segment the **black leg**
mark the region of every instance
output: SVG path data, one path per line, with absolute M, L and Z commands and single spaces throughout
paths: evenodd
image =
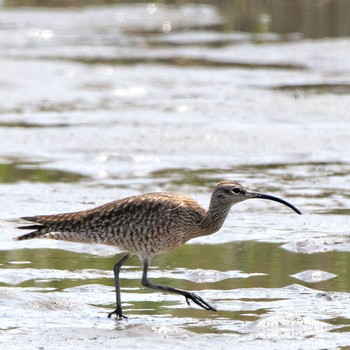
M 217 311 L 217 309 L 208 304 L 208 303 L 199 296 L 191 292 L 166 286 L 154 284 L 148 280 L 147 275 L 149 263 L 147 259 L 143 261 L 143 268 L 142 285 L 150 288 L 159 290 L 178 294 L 183 295 L 186 299 L 187 304 L 190 305 L 190 301 L 191 299 L 194 303 L 207 310 L 216 311 Z
M 109 319 L 113 314 L 116 314 L 116 318 L 119 320 L 127 317 L 122 314 L 121 299 L 120 282 L 119 275 L 122 264 L 126 262 L 126 260 L 130 257 L 130 253 L 126 253 L 114 266 L 115 287 L 116 291 L 116 309 L 112 312 L 108 314 Z

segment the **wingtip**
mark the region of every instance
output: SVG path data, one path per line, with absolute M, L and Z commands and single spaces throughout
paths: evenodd
M 20 219 L 30 222 L 36 222 L 36 217 L 34 216 L 27 216 L 25 217 L 20 217 Z

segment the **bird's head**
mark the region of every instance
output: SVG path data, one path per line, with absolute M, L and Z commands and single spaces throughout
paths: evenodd
M 301 213 L 298 209 L 288 202 L 284 200 L 277 197 L 265 194 L 254 192 L 248 190 L 237 182 L 227 181 L 221 181 L 215 188 L 212 195 L 212 199 L 217 203 L 227 206 L 231 206 L 238 203 L 248 199 L 254 199 L 252 198 L 271 200 L 286 205 L 300 215 Z

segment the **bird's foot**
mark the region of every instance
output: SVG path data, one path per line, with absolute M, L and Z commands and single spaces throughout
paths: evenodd
M 117 308 L 114 311 L 108 314 L 108 318 L 111 318 L 115 313 L 116 317 L 116 320 L 127 320 L 128 318 L 128 317 L 122 314 L 122 310 Z
M 206 310 L 215 311 L 217 311 L 217 309 L 212 306 L 199 296 L 193 293 L 188 293 L 188 295 L 185 295 L 186 301 L 189 306 L 190 306 L 190 300 L 191 300 L 196 304 Z

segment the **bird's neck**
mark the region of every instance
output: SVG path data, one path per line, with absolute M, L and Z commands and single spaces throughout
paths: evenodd
M 202 224 L 202 228 L 206 231 L 206 234 L 211 234 L 216 232 L 221 228 L 225 221 L 229 211 L 230 211 L 231 206 L 230 204 L 224 205 L 218 203 L 214 200 L 212 199 L 210 203 L 209 208 L 207 212 L 207 214 Z

